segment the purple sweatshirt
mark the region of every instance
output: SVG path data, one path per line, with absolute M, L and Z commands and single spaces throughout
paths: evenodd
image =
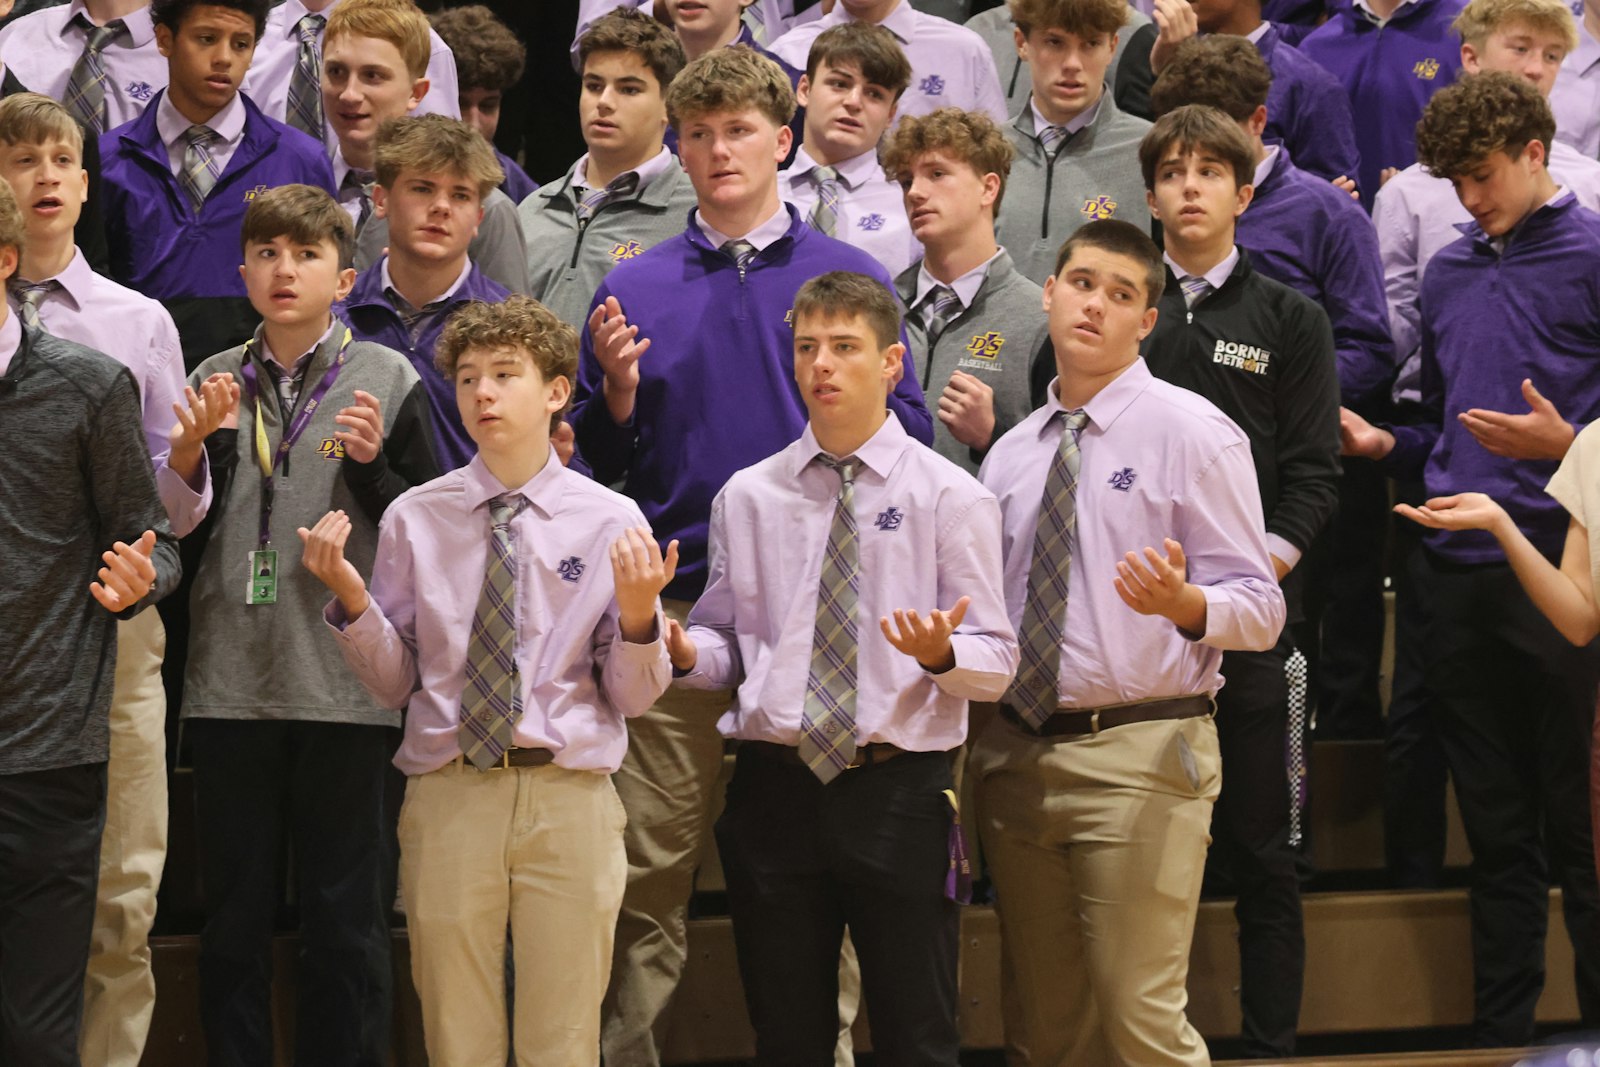
M 623 493 L 638 503 L 659 541 L 680 540 L 680 565 L 664 596 L 686 600 L 698 598 L 706 579 L 707 534 L 712 500 L 732 474 L 782 450 L 799 437 L 809 418 L 793 376 L 792 304 L 801 284 L 829 270 L 852 270 L 879 280 L 893 293 L 893 283 L 883 267 L 864 252 L 812 230 L 789 205 L 788 234 L 759 253 L 742 274 L 731 256 L 710 245 L 691 216 L 685 232 L 615 266 L 597 289 L 592 307 L 615 295 L 628 321 L 652 344 L 639 360 L 640 383 L 632 420 L 621 427 L 613 421 L 602 396 L 603 377 L 587 329 L 580 331 L 581 355 L 572 422 L 580 451 L 603 485 L 624 479 Z M 932 425 L 907 347 L 903 376 L 888 404 L 912 437 L 931 445 Z
M 1236 242 L 1251 252 L 1253 264 L 1264 274 L 1295 289 L 1326 309 L 1333 329 L 1342 401 L 1348 407 L 1384 391 L 1394 374 L 1395 360 L 1388 322 L 1382 265 L 1376 233 L 1370 220 L 1347 194 L 1296 166 L 1282 146 L 1270 172 L 1256 187 L 1254 198 L 1238 222 Z
M 1349 101 L 1340 82 L 1300 50 L 1283 40 L 1279 29 L 1270 25 L 1255 45 L 1272 72 L 1272 81 L 1267 100 L 1267 124 L 1263 134 L 1267 140 L 1280 142 L 1293 151 L 1298 167 L 1326 180 L 1357 174 L 1360 159 Z
M 1415 128 L 1432 94 L 1455 80 L 1460 71 L 1460 45 L 1450 25 L 1465 5 L 1465 0 L 1407 0 L 1381 28 L 1362 7 L 1347 6 L 1299 43 L 1300 51 L 1333 74 L 1346 87 L 1353 113 L 1364 117 L 1355 129 L 1360 158 L 1358 181 L 1362 205 L 1370 212 L 1383 168 L 1404 168 L 1416 162 Z
M 1581 206 L 1568 192 L 1525 218 L 1498 254 L 1475 222 L 1459 225 L 1464 237 L 1435 254 L 1423 278 L 1420 299 L 1422 327 L 1421 393 L 1425 422 L 1392 428 L 1397 442 L 1386 463 L 1400 476 L 1422 471 L 1429 497 L 1468 491 L 1485 492 L 1503 506 L 1529 540 L 1553 561 L 1560 558 L 1568 522 L 1567 511 L 1543 490 L 1558 466 L 1556 462 L 1502 458 L 1484 449 L 1458 421 L 1457 414 L 1475 408 L 1521 414 L 1529 409 L 1519 386 L 1526 377 L 1554 403 L 1564 418 L 1580 427 L 1600 416 L 1600 216 Z M 1488 532 L 1428 530 L 1425 543 L 1437 554 L 1461 563 L 1500 563 L 1506 557 Z

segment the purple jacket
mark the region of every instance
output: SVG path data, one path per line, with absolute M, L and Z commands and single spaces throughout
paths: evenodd
M 505 179 L 499 187 L 514 204 L 519 204 L 539 188 L 539 184 L 531 179 L 523 169 L 510 157 L 496 148 L 495 155 L 505 174 Z
M 453 384 L 434 367 L 434 349 L 450 312 L 473 300 L 495 303 L 503 302 L 510 295 L 507 289 L 482 274 L 474 264 L 444 313 L 431 317 L 414 342 L 404 324 L 383 293 L 382 272 L 385 256 L 359 275 L 347 300 L 334 309 L 350 326 L 356 339 L 375 342 L 404 354 L 419 374 L 427 394 L 439 468 L 447 472 L 465 465 L 478 451 L 461 421 Z
M 591 307 L 615 295 L 628 320 L 651 345 L 639 362 L 641 380 L 632 421 L 619 427 L 612 419 L 601 394 L 603 379 L 587 328 L 580 331 L 581 353 L 573 422 L 579 447 L 600 483 L 609 484 L 625 478 L 623 492 L 637 502 L 660 541 L 680 539 L 680 565 L 666 597 L 697 599 L 706 579 L 707 528 L 713 499 L 733 473 L 777 453 L 798 438 L 809 417 L 793 377 L 792 304 L 797 291 L 808 279 L 833 270 L 859 271 L 895 290 L 884 268 L 864 252 L 812 230 L 788 205 L 789 233 L 757 255 L 743 275 L 729 255 L 710 245 L 692 219 L 684 232 L 618 264 L 601 283 Z M 903 375 L 888 404 L 912 436 L 929 445 L 933 428 L 907 347 Z
M 1263 134 L 1267 140 L 1280 142 L 1293 152 L 1299 168 L 1326 179 L 1357 175 L 1360 157 L 1348 98 L 1338 80 L 1298 49 L 1283 40 L 1277 27 L 1269 27 L 1256 45 L 1271 71 L 1272 81 L 1267 100 L 1267 124 Z
M 1464 0 L 1410 0 L 1381 29 L 1361 10 L 1348 5 L 1301 42 L 1299 48 L 1306 56 L 1333 74 L 1345 87 L 1353 113 L 1364 117 L 1355 129 L 1360 158 L 1358 180 L 1362 205 L 1370 212 L 1383 168 L 1404 168 L 1416 162 L 1415 128 L 1432 94 L 1455 80 L 1460 71 L 1460 43 L 1450 25 L 1465 5 Z
M 1484 492 L 1499 501 L 1529 540 L 1553 561 L 1560 558 L 1568 524 L 1568 512 L 1544 490 L 1558 463 L 1498 457 L 1481 447 L 1455 416 L 1474 407 L 1520 414 L 1528 409 L 1519 384 L 1526 377 L 1554 403 L 1564 418 L 1580 427 L 1600 417 L 1600 218 L 1568 194 L 1531 214 L 1511 235 L 1503 253 L 1496 253 L 1476 223 L 1459 224 L 1464 237 L 1439 251 L 1429 263 L 1421 285 L 1421 399 L 1425 422 L 1393 428 L 1397 444 L 1386 463 L 1398 474 L 1414 476 L 1421 469 L 1429 497 L 1468 491 Z M 1439 555 L 1463 563 L 1503 562 L 1505 556 L 1493 537 L 1484 531 L 1428 531 L 1425 542 Z
M 1236 242 L 1250 251 L 1253 264 L 1263 274 L 1297 290 L 1324 308 L 1332 324 L 1343 404 L 1351 407 L 1374 395 L 1381 395 L 1394 375 L 1395 359 L 1388 321 L 1382 265 L 1376 232 L 1369 218 L 1349 196 L 1321 178 L 1301 170 L 1282 147 L 1278 159 L 1238 222 Z
M 240 231 L 245 210 L 257 193 L 285 184 L 304 183 L 335 191 L 331 168 L 322 145 L 299 131 L 265 116 L 246 95 L 242 97 L 247 114 L 241 142 L 197 214 L 176 178 L 156 126 L 158 92 L 140 117 L 104 134 L 100 142 L 103 199 L 111 278 L 165 304 L 179 330 L 187 370 L 206 357 L 249 340 L 259 319 L 248 303 L 241 275 Z

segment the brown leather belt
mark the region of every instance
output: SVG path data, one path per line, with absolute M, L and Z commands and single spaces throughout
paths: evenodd
M 551 750 L 544 748 L 514 748 L 506 749 L 499 761 L 482 770 L 489 771 L 516 768 L 537 767 L 550 764 L 556 756 Z M 465 761 L 468 766 L 476 766 L 469 761 Z
M 878 742 L 858 746 L 855 757 L 844 769 L 852 769 L 878 765 L 908 753 L 892 744 Z M 797 748 L 764 741 L 746 740 L 740 742 L 740 748 L 785 763 L 798 766 L 806 766 Z
M 1215 705 L 1210 696 L 1197 695 L 1109 706 L 1095 709 L 1065 709 L 1056 711 L 1037 729 L 1009 704 L 1000 704 L 1001 713 L 1009 722 L 1028 733 L 1046 737 L 1074 737 L 1091 736 L 1112 728 L 1133 723 L 1162 720 L 1174 720 L 1213 714 Z

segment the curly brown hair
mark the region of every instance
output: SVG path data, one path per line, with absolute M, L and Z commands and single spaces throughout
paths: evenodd
M 1014 23 L 1026 38 L 1036 29 L 1061 29 L 1080 38 L 1086 38 L 1102 34 L 1114 34 L 1127 23 L 1127 5 L 1125 0 L 1009 0 L 1009 9 Z
M 994 173 L 1000 178 L 1000 188 L 992 209 L 998 214 L 1006 183 L 1015 155 L 1015 149 L 994 121 L 984 113 L 946 106 L 924 116 L 908 116 L 902 119 L 884 146 L 881 157 L 886 174 L 893 180 L 903 183 L 909 179 L 911 167 L 919 156 L 931 152 L 942 152 L 971 166 L 979 176 Z
M 505 91 L 515 85 L 523 75 L 526 58 L 526 48 L 516 35 L 485 6 L 475 4 L 434 13 L 430 18 L 434 30 L 449 48 L 456 62 L 459 87 L 463 90 Z
M 1150 96 L 1151 111 L 1157 118 L 1185 104 L 1201 104 L 1216 108 L 1237 122 L 1245 121 L 1266 103 L 1272 80 L 1271 70 L 1254 44 L 1242 37 L 1228 34 L 1214 34 L 1190 39 L 1181 44 L 1154 83 Z
M 1174 150 L 1184 155 L 1203 150 L 1212 153 L 1231 168 L 1236 187 L 1252 183 L 1256 164 L 1255 149 L 1238 124 L 1217 108 L 1196 104 L 1189 104 L 1177 108 L 1162 116 L 1145 135 L 1139 147 L 1141 171 L 1147 191 L 1154 191 L 1157 167 Z
M 1431 175 L 1453 179 L 1474 171 L 1494 152 L 1502 152 L 1516 160 L 1533 140 L 1541 142 L 1547 158 L 1555 132 L 1555 122 L 1547 101 L 1538 89 L 1520 77 L 1500 72 L 1487 72 L 1465 77 L 1435 94 L 1428 104 L 1416 129 L 1417 159 Z
M 578 361 L 577 332 L 537 300 L 516 293 L 500 303 L 473 301 L 464 305 L 449 318 L 435 348 L 435 366 L 446 379 L 453 381 L 459 360 L 468 349 L 491 350 L 511 349 L 527 353 L 533 365 L 546 383 L 563 376 L 574 384 Z M 552 414 L 550 427 L 552 434 L 562 421 L 564 410 Z
M 738 112 L 754 108 L 778 126 L 786 126 L 794 116 L 797 105 L 790 79 L 774 61 L 744 45 L 711 49 L 687 65 L 668 91 L 666 102 L 670 122 L 676 131 L 687 118 L 725 112 Z
M 635 8 L 617 8 L 594 22 L 578 41 L 579 67 L 581 71 L 592 55 L 611 52 L 625 52 L 635 54 L 655 76 L 661 91 L 665 93 L 685 67 L 686 57 L 680 41 L 670 28 Z

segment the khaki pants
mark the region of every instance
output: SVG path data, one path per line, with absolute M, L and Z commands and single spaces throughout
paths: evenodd
M 993 720 L 971 748 L 967 772 L 976 779 L 977 823 L 996 890 L 1008 984 L 1015 1005 L 1007 1030 L 1021 1026 L 1020 1042 L 1008 1035 L 1008 1044 L 1025 1049 L 1031 1067 L 1084 1067 L 1104 1064 L 1131 1067 L 1202 1067 L 1210 1062 L 1207 1046 L 1185 1017 L 1187 971 L 1213 804 L 1222 783 L 1215 723 L 1208 717 L 1130 724 L 1077 740 L 1050 741 L 1026 734 L 1003 719 Z
M 627 873 L 622 837 L 625 815 L 608 776 L 548 766 L 481 772 L 459 761 L 437 771 L 409 779 L 399 824 L 401 889 L 406 903 L 414 983 L 420 998 L 427 1051 L 431 1067 L 479 1067 L 507 1062 L 508 1029 L 505 1014 L 505 941 L 509 917 L 515 973 L 515 1062 L 521 1067 L 592 1067 L 598 1063 L 600 1008 L 611 964 L 612 938 Z
M 687 958 L 686 913 L 696 870 L 707 841 L 708 818 L 723 759 L 724 743 L 715 724 L 732 703 L 733 692 L 669 689 L 645 715 L 629 720 L 629 750 L 613 780 L 626 812 L 627 887 L 617 924 L 610 985 L 606 993 L 601 1037 L 606 1067 L 659 1067 L 669 1020 L 668 1010 Z M 852 945 L 846 939 L 840 974 L 841 1034 L 835 1062 L 841 1067 L 853 1063 L 849 1029 L 859 1005 L 860 979 Z M 686 620 L 692 602 L 663 599 L 664 612 L 681 623 Z
M 157 610 L 149 608 L 117 625 L 117 657 L 111 710 L 106 816 L 100 852 L 98 886 L 90 957 L 85 976 L 85 1009 L 79 1044 L 81 1060 L 96 1067 L 138 1067 L 153 1012 L 156 992 L 148 940 L 167 848 L 168 802 L 166 771 L 166 701 L 160 672 L 167 639 Z

